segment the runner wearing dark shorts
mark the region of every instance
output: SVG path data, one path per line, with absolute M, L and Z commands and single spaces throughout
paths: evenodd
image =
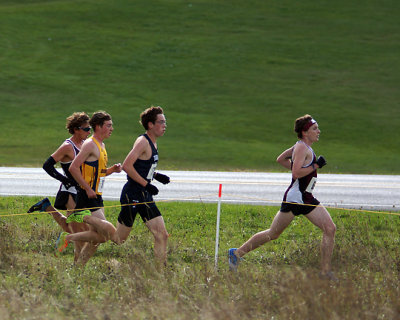
M 80 212 L 78 211 L 87 210 L 94 212 L 104 207 L 103 198 L 102 200 L 102 195 L 98 195 L 97 194 L 95 198 L 89 198 L 87 195 L 86 191 L 82 189 L 79 187 L 77 187 L 77 198 L 76 207 L 75 211 Z
M 297 215 L 303 215 L 315 225 L 323 231 L 323 238 L 321 244 L 321 277 L 332 280 L 336 279 L 331 270 L 331 259 L 333 251 L 336 227 L 325 207 L 321 206 L 318 200 L 313 197 L 312 192 L 316 183 L 317 174 L 316 170 L 327 164 L 325 158 L 321 156 L 317 159 L 311 147 L 313 143 L 319 140 L 320 131 L 317 123 L 310 115 L 306 115 L 295 120 L 295 128 L 299 141 L 292 147 L 286 150 L 277 158 L 277 162 L 286 168 L 292 170 L 292 181 L 284 196 L 280 211 L 275 216 L 269 229 L 259 232 L 253 236 L 239 248 L 233 248 L 229 249 L 229 265 L 231 270 L 236 270 L 241 257 L 249 252 L 270 241 L 278 238 L 280 235 Z
M 132 227 L 136 217 L 137 213 L 139 213 L 143 222 L 145 223 L 161 215 L 161 214 L 155 203 L 151 194 L 145 190 L 141 190 L 131 182 L 127 182 L 124 186 L 120 197 L 121 209 L 118 219 L 118 222 L 128 227 Z
M 316 208 L 320 203 L 312 194 L 314 188 L 317 180 L 317 171 L 313 170 L 312 172 L 303 177 L 295 179 L 292 178 L 292 181 L 285 193 L 284 196 L 280 211 L 283 212 L 292 212 L 294 216 L 302 215 L 306 215 Z M 315 166 L 317 160 L 314 152 L 311 147 L 306 144 L 305 145 L 309 150 L 312 154 L 312 158 L 311 162 L 301 167 L 304 168 Z M 305 143 L 301 140 L 295 144 L 301 143 Z
M 87 114 L 83 112 L 76 112 L 66 118 L 66 128 L 72 136 L 64 141 L 59 147 L 43 164 L 43 169 L 53 178 L 59 180 L 61 183 L 53 207 L 47 197 L 31 207 L 30 211 L 40 210 L 48 212 L 65 232 L 73 233 L 88 230 L 88 225 L 81 223 L 67 223 L 67 217 L 57 210 L 67 210 L 67 216 L 75 209 L 77 193 L 76 187 L 78 184 L 69 172 L 69 167 L 79 152 L 82 145 L 89 135 L 91 130 L 89 123 L 89 118 Z M 84 244 L 76 242 L 74 250 L 74 259 L 76 261 Z M 59 162 L 65 175 L 59 173 L 54 166 Z
M 150 107 L 141 113 L 141 123 L 147 132 L 137 138 L 131 150 L 127 156 L 122 166 L 123 170 L 127 173 L 127 181 L 122 190 L 120 199 L 121 203 L 121 209 L 116 227 L 109 222 L 89 215 L 83 216 L 83 221 L 91 225 L 108 240 L 110 240 L 117 244 L 121 244 L 125 242 L 131 231 L 137 213 L 140 213 L 142 219 L 154 237 L 154 253 L 157 260 L 161 265 L 166 265 L 167 245 L 168 234 L 165 227 L 164 220 L 153 199 L 154 195 L 158 194 L 158 188 L 152 184 L 153 178 L 161 183 L 166 184 L 170 181 L 169 177 L 155 171 L 158 163 L 158 153 L 156 141 L 160 137 L 165 134 L 166 126 L 166 120 L 161 107 Z
M 85 265 L 95 252 L 99 244 L 106 241 L 105 237 L 86 221 L 83 220 L 84 215 L 100 220 L 105 220 L 104 208 L 102 194 L 105 181 L 105 177 L 115 172 L 121 172 L 121 164 L 115 164 L 108 168 L 108 158 L 106 149 L 103 141 L 112 135 L 113 129 L 112 117 L 107 113 L 103 111 L 98 111 L 93 114 L 89 122 L 94 131 L 93 136 L 87 139 L 84 143 L 80 152 L 71 164 L 70 171 L 75 180 L 79 183 L 76 208 L 77 210 L 68 217 L 67 222 L 85 222 L 89 224 L 89 231 L 65 235 L 65 243 L 80 241 L 87 242 L 80 255 L 77 263 L 81 265 Z

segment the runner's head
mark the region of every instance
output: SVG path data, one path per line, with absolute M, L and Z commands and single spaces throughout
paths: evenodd
M 308 130 L 312 125 L 316 123 L 316 121 L 308 114 L 305 115 L 296 119 L 295 122 L 294 130 L 297 134 L 298 138 L 303 138 L 303 132 L 308 131 Z
M 104 122 L 113 120 L 112 119 L 111 117 L 107 112 L 103 111 L 96 111 L 98 112 L 94 112 L 89 122 L 91 127 L 93 128 L 93 131 L 96 131 L 96 126 L 98 126 L 102 127 L 104 123 Z
M 148 108 L 144 111 L 141 113 L 140 118 L 141 119 L 140 122 L 147 131 L 149 129 L 148 124 L 150 122 L 152 122 L 154 125 L 157 120 L 157 115 L 159 114 L 163 114 L 163 110 L 162 108 L 158 106 L 157 107 L 151 106 L 153 107 Z
M 66 122 L 66 128 L 70 134 L 74 134 L 75 130 L 75 129 L 79 129 L 82 125 L 86 124 L 89 120 L 89 116 L 84 112 L 76 112 L 71 115 L 72 116 L 67 117 Z

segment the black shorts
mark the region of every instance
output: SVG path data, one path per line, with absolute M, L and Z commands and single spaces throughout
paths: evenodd
M 282 202 L 280 210 L 282 212 L 289 212 L 291 211 L 295 216 L 302 215 L 306 215 L 316 208 L 316 206 L 320 204 L 318 200 L 314 198 L 311 203 L 307 204 L 302 204 L 292 203 Z
M 56 196 L 54 204 L 54 208 L 55 208 L 59 210 L 67 210 L 67 209 L 66 205 L 69 199 L 70 194 L 76 204 L 77 194 L 68 192 L 69 191 L 61 191 L 61 188 L 60 188 Z
M 151 194 L 144 190 L 139 189 L 134 187 L 128 182 L 124 186 L 122 190 L 120 200 L 121 206 L 121 210 L 118 218 L 118 222 L 128 227 L 132 227 L 137 214 L 138 212 L 145 223 L 146 222 L 159 216 L 161 216 L 161 214 L 155 203 Z
M 88 198 L 86 191 L 80 188 L 78 188 L 77 192 L 76 207 L 76 211 L 80 211 L 88 209 L 92 212 L 99 210 L 99 209 L 104 207 L 103 200 L 101 195 L 97 195 L 97 198 Z

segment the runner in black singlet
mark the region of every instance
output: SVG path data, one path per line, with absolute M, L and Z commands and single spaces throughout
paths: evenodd
M 92 216 L 86 216 L 83 218 L 85 222 L 91 225 L 106 238 L 118 244 L 122 244 L 128 238 L 137 213 L 139 213 L 142 219 L 154 237 L 154 253 L 157 260 L 161 265 L 166 265 L 167 245 L 168 234 L 165 227 L 164 220 L 153 199 L 154 195 L 158 194 L 158 188 L 152 184 L 153 178 L 161 183 L 166 184 L 170 181 L 169 177 L 155 171 L 158 162 L 157 139 L 165 134 L 166 126 L 166 120 L 161 107 L 151 107 L 142 112 L 141 117 L 141 122 L 147 133 L 138 137 L 135 142 L 132 149 L 127 156 L 122 166 L 123 170 L 127 173 L 127 181 L 122 190 L 120 199 L 121 205 L 121 210 L 118 218 L 117 227 L 107 221 L 98 219 Z
M 280 164 L 286 168 L 292 170 L 292 181 L 284 196 L 280 211 L 276 215 L 269 229 L 260 232 L 254 235 L 239 248 L 231 248 L 229 251 L 229 265 L 232 270 L 236 270 L 241 257 L 247 253 L 272 240 L 277 239 L 280 235 L 292 221 L 296 215 L 305 215 L 311 222 L 322 230 L 323 234 L 321 245 L 321 268 L 320 277 L 332 280 L 337 280 L 331 269 L 331 259 L 333 251 L 336 228 L 326 208 L 320 205 L 318 200 L 313 197 L 312 192 L 315 186 L 317 175 L 316 170 L 322 167 L 326 164 L 325 158 L 321 156 L 317 159 L 311 147 L 313 143 L 319 140 L 320 131 L 317 123 L 310 115 L 306 115 L 295 120 L 295 132 L 297 133 L 299 140 L 294 146 L 284 151 L 277 159 Z

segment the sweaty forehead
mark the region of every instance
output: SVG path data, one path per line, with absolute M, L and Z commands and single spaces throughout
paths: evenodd
M 164 114 L 157 114 L 157 120 L 165 120 L 165 118 Z

